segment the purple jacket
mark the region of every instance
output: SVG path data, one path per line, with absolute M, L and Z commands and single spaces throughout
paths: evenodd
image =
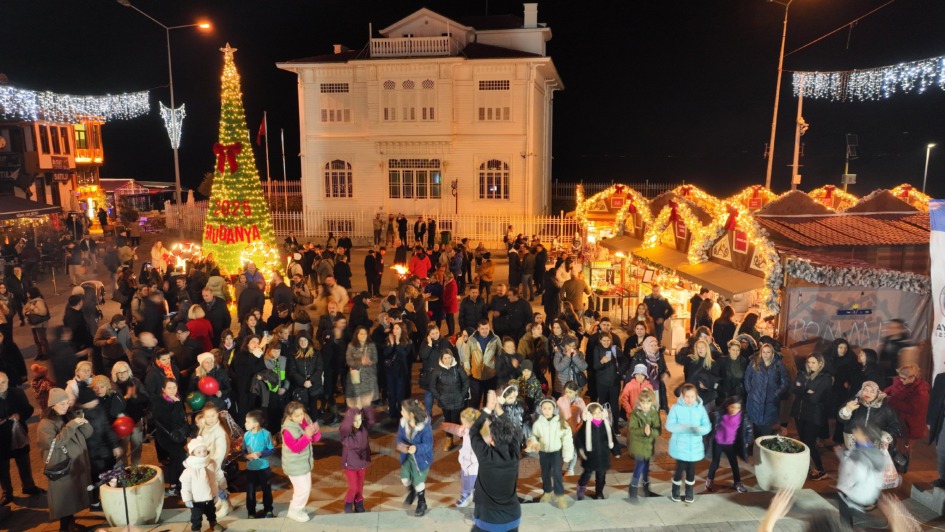
M 371 463 L 371 454 L 369 440 L 369 432 L 374 423 L 374 409 L 370 406 L 362 411 L 355 408 L 348 408 L 339 430 L 342 446 L 342 465 L 344 469 L 357 470 L 365 469 Z M 353 427 L 355 414 L 362 413 L 362 425 L 358 430 Z

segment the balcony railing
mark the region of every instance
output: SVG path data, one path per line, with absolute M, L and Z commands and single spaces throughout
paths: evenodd
M 371 57 L 414 57 L 437 56 L 451 56 L 451 45 L 449 36 L 438 36 L 436 37 L 420 37 L 386 38 L 371 39 L 370 48 Z

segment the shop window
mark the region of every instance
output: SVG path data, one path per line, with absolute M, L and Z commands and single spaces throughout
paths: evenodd
M 479 168 L 479 199 L 490 199 L 509 200 L 509 182 L 510 176 L 509 165 L 501 160 L 491 159 L 481 164 Z

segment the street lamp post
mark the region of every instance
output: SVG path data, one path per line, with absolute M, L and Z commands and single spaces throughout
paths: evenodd
M 794 0 L 789 0 L 786 2 L 782 2 L 775 0 L 768 0 L 768 2 L 776 3 L 784 6 L 785 10 L 784 15 L 782 37 L 779 58 L 776 89 L 771 131 L 767 154 L 766 182 L 765 185 L 767 189 L 771 190 L 771 184 L 776 133 L 778 110 L 782 77 L 787 25 L 788 21 L 788 13 L 790 5 Z
M 175 103 L 170 36 L 170 30 L 198 27 L 202 30 L 209 30 L 211 26 L 206 22 L 173 26 L 167 26 L 132 4 L 129 0 L 116 0 L 119 4 L 133 9 L 165 30 L 168 66 L 171 118 L 171 128 L 175 133 L 179 128 Z M 177 223 L 180 237 L 183 238 L 184 234 L 182 211 L 182 196 L 178 144 L 171 140 L 174 162 L 175 184 L 175 194 Z
M 927 176 L 929 163 L 930 153 L 931 149 L 937 145 L 933 143 L 928 143 L 927 148 L 925 162 L 925 166 L 923 178 L 922 192 L 925 193 Z

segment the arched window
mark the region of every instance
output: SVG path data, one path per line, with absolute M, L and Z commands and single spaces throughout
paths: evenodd
M 351 164 L 342 160 L 334 160 L 325 164 L 325 198 L 353 198 L 352 169 Z
M 422 90 L 420 96 L 420 116 L 423 121 L 435 121 L 436 95 L 434 80 L 427 79 L 421 83 Z
M 406 80 L 402 82 L 401 105 L 402 112 L 401 119 L 405 121 L 415 121 L 417 118 L 417 95 L 414 91 L 415 87 L 415 82 L 411 80 Z
M 479 166 L 479 199 L 492 199 L 509 200 L 509 185 L 510 173 L 508 163 L 497 159 L 490 159 Z

